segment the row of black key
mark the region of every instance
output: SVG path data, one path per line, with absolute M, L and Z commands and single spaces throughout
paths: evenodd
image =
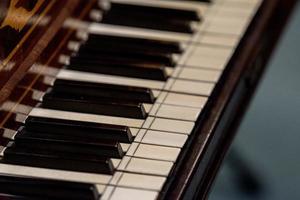
M 120 143 L 131 143 L 134 139 L 128 127 L 77 121 L 32 117 L 28 117 L 24 126 L 17 134 L 4 153 L 3 162 L 7 163 L 37 167 L 96 173 L 113 174 L 114 170 L 111 158 L 122 158 L 125 153 L 122 149 Z M 70 64 L 65 68 L 74 70 L 141 78 L 166 81 L 168 77 L 165 71 L 166 67 L 172 67 L 176 65 L 172 55 L 184 52 L 179 43 L 117 36 L 99 35 L 90 35 L 89 39 L 82 45 L 81 49 L 72 56 Z M 97 84 L 78 81 L 70 81 L 58 79 L 44 97 L 41 106 L 45 108 L 124 117 L 145 119 L 147 115 L 142 103 L 154 103 L 155 99 L 151 90 L 146 88 L 105 84 Z M 119 24 L 123 25 L 181 32 L 192 32 L 190 25 L 191 21 L 197 21 L 201 20 L 196 12 L 183 11 L 172 9 L 165 9 L 150 7 L 131 6 L 113 3 L 112 10 L 104 16 L 104 23 Z M 124 20 L 115 19 L 115 13 L 125 14 Z M 138 22 L 131 23 L 132 17 L 141 16 Z M 152 24 L 162 17 L 167 20 L 160 20 L 160 26 Z

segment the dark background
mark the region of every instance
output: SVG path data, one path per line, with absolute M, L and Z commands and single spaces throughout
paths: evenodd
M 240 128 L 232 148 L 245 162 L 250 168 L 261 185 L 261 193 L 245 193 L 240 189 L 241 184 L 236 181 L 236 176 L 240 170 L 229 163 L 232 158 L 228 156 L 225 161 L 216 182 L 209 199 L 211 200 L 228 199 L 232 200 L 239 199 L 271 200 L 300 199 L 300 5 L 298 4 L 287 28 L 270 62 L 267 70 Z

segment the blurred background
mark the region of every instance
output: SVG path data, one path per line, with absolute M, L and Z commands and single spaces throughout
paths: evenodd
M 300 6 L 299 3 L 282 38 L 271 60 L 254 98 L 239 130 L 237 136 L 217 178 L 217 180 L 212 190 L 209 200 L 224 200 L 228 199 L 233 200 L 238 199 L 273 200 L 300 199 Z

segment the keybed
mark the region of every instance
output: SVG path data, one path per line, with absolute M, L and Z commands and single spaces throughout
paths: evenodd
M 17 102 L 6 102 L 1 109 L 16 114 L 18 119 L 22 117 L 21 124 L 31 117 L 58 120 L 71 120 L 75 122 L 93 123 L 122 126 L 128 127 L 134 139 L 131 143 L 120 143 L 121 147 L 125 154 L 122 158 L 109 158 L 115 170 L 112 174 L 106 174 L 87 172 L 80 172 L 58 169 L 48 169 L 44 167 L 22 166 L 11 164 L 0 164 L 0 173 L 11 174 L 23 177 L 32 177 L 94 184 L 98 192 L 103 200 L 125 199 L 125 195 L 131 199 L 139 199 L 141 195 L 145 199 L 153 200 L 157 198 L 174 166 L 181 151 L 193 130 L 195 124 L 226 67 L 247 27 L 262 1 L 217 0 L 210 4 L 198 2 L 159 0 L 111 0 L 112 3 L 131 5 L 148 6 L 194 10 L 201 14 L 201 22 L 192 22 L 197 31 L 192 34 L 108 24 L 92 23 L 88 25 L 86 32 L 90 34 L 153 40 L 159 40 L 179 43 L 184 50 L 183 54 L 179 53 L 172 53 L 177 58 L 175 67 L 168 69 L 168 77 L 167 81 L 146 79 L 135 77 L 127 77 L 119 75 L 81 71 L 66 68 L 60 69 L 49 66 L 35 65 L 29 72 L 34 73 L 39 73 L 43 80 L 43 84 L 54 87 L 56 80 L 86 82 L 92 84 L 107 85 L 112 84 L 118 87 L 139 87 L 148 88 L 155 97 L 155 102 L 141 104 L 147 114 L 145 118 L 134 118 L 95 113 L 89 113 L 21 104 Z M 32 99 L 42 105 L 49 90 L 44 91 L 25 86 L 20 86 L 33 92 Z M 15 141 L 16 131 L 5 128 L 4 136 Z M 68 49 L 76 53 L 80 48 L 81 41 L 69 44 Z M 69 64 L 69 57 L 60 57 L 60 63 Z M 2 147 L 2 155 L 4 157 L 7 147 Z

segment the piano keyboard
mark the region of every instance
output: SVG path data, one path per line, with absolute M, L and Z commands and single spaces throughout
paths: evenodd
M 139 0 L 113 0 L 100 2 L 103 11 L 100 22 L 85 22 L 85 28 L 78 31 L 77 38 L 68 42 L 68 48 L 72 55 L 62 54 L 59 61 L 66 66 L 61 69 L 49 66 L 36 66 L 30 73 L 43 72 L 40 84 L 47 85 L 46 89 L 32 86 L 32 100 L 39 105 L 35 107 L 6 101 L 1 110 L 8 111 L 14 109 L 17 121 L 23 125 L 16 131 L 9 128 L 2 128 L 3 136 L 9 140 L 8 145 L 1 147 L 0 180 L 1 184 L 0 197 L 15 198 L 69 199 L 134 200 L 153 200 L 158 198 L 174 167 L 182 149 L 192 133 L 195 123 L 201 114 L 244 33 L 261 3 L 261 0 L 219 0 L 211 1 Z M 29 89 L 24 81 L 19 89 Z M 54 194 L 49 188 L 59 191 Z M 89 37 L 81 37 L 83 32 Z

